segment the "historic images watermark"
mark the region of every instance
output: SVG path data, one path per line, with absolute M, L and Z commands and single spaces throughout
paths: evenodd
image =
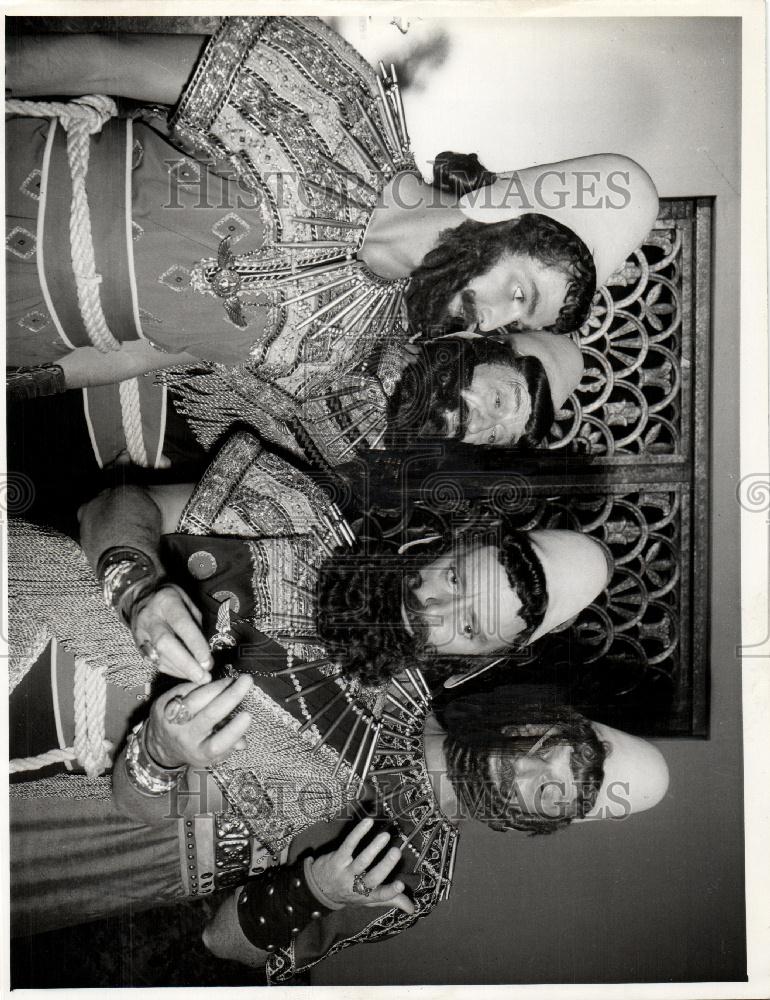
M 381 205 L 386 188 L 389 203 L 404 211 L 447 206 L 446 192 L 428 185 L 415 189 L 413 170 L 380 175 L 366 181 L 349 171 L 327 168 L 314 173 L 312 185 L 303 174 L 287 170 L 261 171 L 258 189 L 245 171 L 241 172 L 229 163 L 200 163 L 180 158 L 166 160 L 168 181 L 167 198 L 162 207 L 169 210 L 209 209 L 224 210 L 254 210 L 268 199 L 272 209 L 313 210 L 317 204 L 320 190 L 332 194 L 339 203 L 352 209 L 363 208 L 361 201 L 370 202 L 373 191 L 380 190 L 376 202 Z M 538 213 L 563 210 L 567 206 L 577 210 L 624 210 L 630 205 L 632 198 L 630 173 L 620 169 L 606 171 L 548 168 L 534 174 L 515 171 L 497 177 L 494 183 L 475 188 L 464 195 L 465 204 L 469 209 L 498 210 Z M 470 176 L 467 187 L 473 187 Z
M 250 819 L 262 825 L 269 819 L 281 826 L 292 816 L 300 816 L 312 823 L 333 813 L 340 819 L 361 818 L 361 805 L 354 797 L 340 802 L 340 787 L 318 779 L 299 781 L 289 778 L 258 777 L 247 768 L 239 769 L 236 761 L 227 764 L 227 796 L 235 802 L 247 825 Z M 498 821 L 514 808 L 549 819 L 568 815 L 580 789 L 577 783 L 569 784 L 554 779 L 545 781 L 536 788 L 531 797 L 515 779 L 502 788 L 491 781 L 479 782 L 459 800 L 447 771 L 426 770 L 426 774 L 442 804 L 442 812 L 451 823 L 470 819 L 486 823 Z M 190 814 L 191 807 L 199 815 L 217 811 L 221 798 L 220 791 L 207 779 L 207 773 L 190 769 L 185 786 L 176 786 L 166 793 L 165 819 L 178 819 Z M 602 788 L 607 802 L 592 812 L 592 819 L 624 820 L 632 814 L 630 781 L 612 781 Z M 408 800 L 400 804 L 397 795 L 387 797 L 387 809 L 383 811 L 382 800 L 375 799 L 366 806 L 367 811 L 391 822 L 408 815 L 411 806 Z M 566 804 L 553 808 L 553 791 Z

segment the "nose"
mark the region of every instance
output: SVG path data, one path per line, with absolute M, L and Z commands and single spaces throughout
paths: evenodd
M 413 589 L 413 595 L 424 611 L 437 613 L 451 606 L 454 595 L 441 589 L 436 581 L 429 574 L 423 573 L 419 586 Z
M 487 332 L 495 327 L 493 314 L 491 309 L 485 307 L 477 310 L 476 318 L 480 331 Z
M 461 394 L 466 404 L 468 412 L 468 418 L 466 424 L 466 428 L 468 433 L 474 434 L 482 432 L 491 426 L 489 416 L 483 398 L 476 395 L 471 389 L 462 390 Z
M 521 780 L 533 775 L 541 766 L 542 762 L 536 757 L 518 756 L 514 761 L 513 767 L 515 778 Z

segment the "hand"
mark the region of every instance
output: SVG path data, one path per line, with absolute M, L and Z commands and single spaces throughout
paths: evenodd
M 312 864 L 312 873 L 320 889 L 334 902 L 357 906 L 395 906 L 408 914 L 414 913 L 414 905 L 404 893 L 404 884 L 398 880 L 386 885 L 381 884 L 401 858 L 401 850 L 392 846 L 373 867 L 369 867 L 389 842 L 390 834 L 381 833 L 355 857 L 353 851 L 373 826 L 372 819 L 364 819 L 357 824 L 338 849 L 314 860 Z M 367 897 L 353 890 L 354 878 L 362 874 L 364 885 L 372 891 Z
M 222 761 L 235 749 L 244 749 L 247 743 L 242 739 L 251 722 L 251 714 L 242 710 L 220 729 L 213 731 L 242 701 L 253 684 L 249 674 L 242 674 L 235 681 L 226 678 L 201 685 L 181 684 L 158 697 L 152 706 L 145 735 L 147 751 L 156 763 L 165 768 L 172 768 L 184 765 L 206 767 Z
M 213 662 L 207 641 L 199 626 L 203 616 L 185 593 L 175 585 L 165 585 L 138 604 L 138 610 L 131 612 L 131 631 L 137 647 L 146 657 L 153 647 L 158 656 L 156 666 L 161 672 L 197 683 L 208 681 Z

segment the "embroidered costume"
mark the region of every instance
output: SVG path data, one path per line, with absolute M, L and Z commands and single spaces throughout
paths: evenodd
M 188 352 L 202 359 L 202 369 L 169 379 L 201 442 L 208 445 L 235 420 L 250 422 L 266 438 L 301 453 L 294 429 L 306 419 L 315 426 L 315 445 L 375 441 L 384 433 L 382 393 L 391 391 L 407 329 L 403 293 L 408 279 L 386 280 L 371 272 L 356 256 L 381 190 L 398 171 L 414 169 L 397 82 L 376 73 L 340 36 L 316 18 L 226 18 L 209 44 L 169 123 L 155 112 L 140 119 L 111 119 L 91 141 L 86 182 L 101 303 L 109 331 L 118 342 L 145 338 L 170 353 Z M 10 119 L 7 227 L 9 364 L 26 365 L 53 362 L 67 349 L 95 341 L 79 309 L 79 282 L 66 260 L 72 189 L 64 131 L 57 120 Z M 149 376 L 83 391 L 97 461 L 107 465 L 126 445 L 135 463 L 156 465 L 162 452 L 166 391 Z M 351 408 L 334 402 L 367 374 L 362 411 L 352 418 Z
M 251 875 L 309 848 L 318 851 L 336 832 L 336 820 L 351 803 L 391 822 L 405 851 L 402 877 L 411 889 L 417 911 L 411 917 L 396 909 L 344 908 L 313 922 L 270 956 L 267 973 L 280 982 L 349 944 L 386 937 L 410 925 L 449 893 L 458 833 L 440 812 L 423 760 L 422 731 L 430 696 L 420 673 L 413 669 L 384 688 L 366 688 L 342 678 L 314 634 L 316 568 L 327 550 L 343 542 L 349 530 L 321 489 L 244 432 L 230 439 L 202 479 L 180 520 L 178 534 L 164 537 L 164 565 L 203 611 L 203 625 L 226 672 L 250 671 L 256 681 L 244 704 L 254 717 L 245 748 L 207 772 L 189 772 L 179 795 L 179 816 L 148 826 L 119 812 L 108 799 L 108 779 L 63 773 L 77 766 L 74 750 L 66 763 L 45 758 L 46 778 L 17 782 L 36 761 L 18 761 L 12 799 L 12 885 L 15 931 L 25 933 L 98 916 L 129 901 L 139 907 L 244 883 Z M 22 757 L 34 759 L 47 735 L 66 748 L 71 731 L 84 731 L 105 755 L 122 742 L 136 705 L 148 698 L 149 673 L 124 628 L 102 608 L 98 644 L 80 637 L 94 634 L 91 618 L 98 590 L 75 543 L 23 526 L 11 552 L 10 574 L 17 597 L 13 612 L 12 726 L 17 746 L 28 740 Z M 133 788 L 122 771 L 115 774 L 116 796 L 129 808 Z M 49 723 L 28 708 L 45 703 L 46 686 L 54 706 Z M 37 716 L 37 733 L 21 733 L 13 720 Z M 90 699 L 82 694 L 93 674 L 98 679 Z M 94 776 L 108 762 L 89 765 Z

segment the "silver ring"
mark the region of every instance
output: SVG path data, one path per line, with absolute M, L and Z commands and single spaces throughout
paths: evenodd
M 153 667 L 157 667 L 160 661 L 160 655 L 154 644 L 150 641 L 146 640 L 139 645 L 139 650 L 146 662 Z
M 370 896 L 372 889 L 364 884 L 364 873 L 361 873 L 354 878 L 352 887 L 354 892 L 363 896 L 366 897 Z
M 182 697 L 177 695 L 166 703 L 164 710 L 164 718 L 170 723 L 176 725 L 183 725 L 190 721 L 192 717 L 192 713 Z

